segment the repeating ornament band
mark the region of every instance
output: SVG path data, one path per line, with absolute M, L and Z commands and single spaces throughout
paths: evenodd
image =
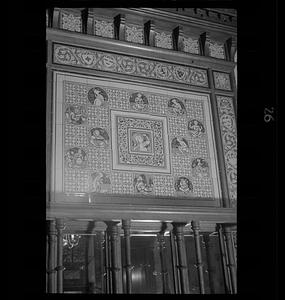
M 160 62 L 154 60 L 142 59 L 135 57 L 119 55 L 115 54 L 66 45 L 54 44 L 53 53 L 53 62 L 61 64 L 106 71 L 117 73 L 127 74 L 136 76 L 152 78 L 162 80 L 178 82 L 196 86 L 209 87 L 208 80 L 207 70 Z
M 224 153 L 227 176 L 228 185 L 229 189 L 229 194 L 232 207 L 236 207 L 237 197 L 237 132 L 235 119 L 235 115 L 233 105 L 233 100 L 231 97 L 217 96 L 217 101 L 219 113 L 220 126 L 222 138 Z

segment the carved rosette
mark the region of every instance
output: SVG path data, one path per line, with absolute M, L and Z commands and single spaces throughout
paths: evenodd
M 75 65 L 79 67 L 108 71 L 118 73 L 123 73 L 138 76 L 170 81 L 179 82 L 192 85 L 208 87 L 208 80 L 207 71 L 203 69 L 188 67 L 165 63 L 158 62 L 151 60 L 144 59 L 144 60 L 134 57 L 125 56 L 91 50 L 77 47 L 55 44 L 53 58 L 54 62 L 66 65 Z
M 69 14 L 62 12 L 61 15 L 61 28 L 64 29 L 77 32 L 81 32 L 81 28 L 82 24 L 81 17 L 79 16 L 74 16 L 73 14 Z
M 158 47 L 168 49 L 173 49 L 172 40 L 172 36 L 171 34 L 167 34 L 164 32 L 156 32 L 155 39 L 155 43 L 156 47 Z
M 199 48 L 199 41 L 197 39 L 195 40 L 189 37 L 187 39 L 186 36 L 183 40 L 184 48 L 184 52 L 186 52 L 194 54 L 198 54 L 200 53 Z
M 237 197 L 237 134 L 235 116 L 233 104 L 233 100 L 231 97 L 217 96 L 217 101 L 219 114 L 220 124 L 223 146 L 225 161 L 227 177 L 229 193 L 231 205 L 232 207 L 236 207 Z
M 104 37 L 113 38 L 114 38 L 114 26 L 113 22 L 109 22 L 102 20 L 95 20 L 95 35 Z
M 125 31 L 125 35 L 126 41 L 136 43 L 143 44 L 144 40 L 143 33 L 143 29 L 135 26 L 126 26 Z
M 209 41 L 209 53 L 211 57 L 222 59 L 225 59 L 225 54 L 224 45 L 219 43 L 217 43 L 213 41 Z

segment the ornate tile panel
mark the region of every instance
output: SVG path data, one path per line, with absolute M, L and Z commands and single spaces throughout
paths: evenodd
M 173 47 L 172 34 L 170 33 L 168 34 L 164 32 L 156 32 L 155 37 L 155 46 L 158 47 L 168 49 L 173 49 Z
M 183 41 L 184 47 L 184 52 L 186 52 L 194 54 L 200 54 L 199 41 L 198 39 L 193 39 L 190 37 L 184 37 Z
M 230 74 L 226 73 L 213 71 L 214 83 L 216 89 L 227 90 L 231 91 L 232 89 L 231 87 Z
M 236 207 L 237 195 L 237 134 L 235 116 L 233 104 L 233 100 L 231 97 L 217 96 L 217 100 L 220 120 L 220 125 L 222 137 L 224 152 L 228 184 L 229 192 L 230 199 L 232 207 Z
M 143 28 L 137 27 L 139 26 L 130 25 L 126 25 L 125 28 L 125 37 L 126 41 L 136 43 L 143 44 L 144 42 L 144 32 Z
M 81 32 L 81 28 L 82 24 L 81 17 L 79 16 L 75 16 L 71 13 L 68 14 L 68 13 L 61 12 L 61 28 L 64 29 L 72 31 Z
M 220 192 L 213 140 L 213 131 L 211 120 L 209 97 L 205 94 L 150 87 L 145 85 L 126 84 L 115 80 L 99 79 L 93 77 L 55 72 L 55 100 L 54 112 L 56 128 L 54 145 L 55 149 L 53 178 L 57 189 L 67 194 L 106 193 L 132 195 L 176 197 L 216 199 L 220 197 Z M 223 124 L 228 124 L 226 119 Z
M 225 59 L 225 51 L 224 46 L 223 44 L 212 41 L 209 41 L 209 55 L 212 57 L 221 59 Z
M 142 59 L 134 57 L 119 55 L 76 47 L 66 45 L 54 44 L 53 61 L 56 63 L 81 67 L 107 71 L 116 73 L 120 73 L 143 77 L 183 83 L 203 87 L 208 87 L 208 80 L 207 71 L 203 69 L 195 68 L 172 64 L 146 59 Z
M 95 20 L 94 25 L 95 35 L 104 37 L 113 38 L 114 38 L 114 26 L 113 22 L 108 22 L 104 20 Z

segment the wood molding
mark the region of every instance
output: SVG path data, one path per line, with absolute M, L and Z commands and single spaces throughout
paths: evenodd
M 120 205 L 114 206 L 114 205 L 74 203 L 50 203 L 47 208 L 47 212 L 46 213 L 47 219 L 61 218 L 84 219 L 90 219 L 98 221 L 111 220 L 131 219 L 142 220 L 152 220 L 189 222 L 189 220 L 206 221 L 213 221 L 216 223 L 236 223 L 237 221 L 236 210 L 232 208 L 219 208 L 183 207 L 171 206 L 171 207 L 148 205 Z

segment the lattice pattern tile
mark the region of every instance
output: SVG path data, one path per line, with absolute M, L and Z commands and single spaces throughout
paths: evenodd
M 89 175 L 87 170 L 81 170 L 65 169 L 64 178 L 65 176 L 65 187 L 64 185 L 65 192 L 76 193 L 84 192 L 88 192 L 89 186 Z
M 169 176 L 155 176 L 153 177 L 154 191 L 155 195 L 166 196 L 174 196 L 175 192 L 174 191 L 174 182 L 173 177 Z
M 112 177 L 111 182 L 112 180 L 112 191 L 113 193 L 122 194 L 134 194 L 134 188 L 133 183 L 135 176 L 133 173 L 127 172 L 112 172 Z

